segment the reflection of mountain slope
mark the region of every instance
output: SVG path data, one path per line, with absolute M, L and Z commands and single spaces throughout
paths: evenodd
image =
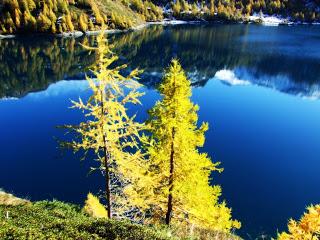
M 67 80 L 63 80 L 49 85 L 49 87 L 44 91 L 33 92 L 28 94 L 28 98 L 39 99 L 49 97 L 59 96 L 63 95 L 67 95 L 73 92 L 77 93 L 82 92 L 89 89 L 88 82 L 85 80 L 71 80 L 65 81 Z
M 216 72 L 222 69 L 238 69 L 236 68 L 251 69 L 252 79 L 259 79 L 259 75 L 270 76 L 270 82 L 267 84 L 265 79 L 260 85 L 264 85 L 268 87 L 272 87 L 271 80 L 278 84 L 277 78 L 271 76 L 286 76 L 291 83 L 292 89 L 282 90 L 294 93 L 293 89 L 311 89 L 320 84 L 320 60 L 309 52 L 319 51 L 318 42 L 313 37 L 320 29 L 298 28 L 293 30 L 290 28 L 266 28 L 254 26 L 233 25 L 213 26 L 208 25 L 200 26 L 177 26 L 163 29 L 161 34 L 156 38 L 151 38 L 144 40 L 144 44 L 134 46 L 134 51 L 130 51 L 130 47 L 126 48 L 126 52 L 134 52 L 134 54 L 124 55 L 130 66 L 135 67 L 139 66 L 146 70 L 142 78 L 142 82 L 150 87 L 154 87 L 160 79 L 161 74 L 163 67 L 166 67 L 171 58 L 176 56 L 180 59 L 183 66 L 192 80 L 194 86 L 204 86 L 209 79 L 215 76 Z M 131 41 L 138 37 L 138 33 L 133 32 L 128 35 L 125 42 L 120 37 L 119 42 L 125 46 L 130 46 Z M 297 52 L 301 47 L 302 42 L 305 42 L 308 47 L 314 50 L 297 54 Z M 270 33 L 272 42 L 268 42 L 268 31 L 273 31 Z M 287 40 L 295 40 L 291 45 Z
M 230 79 L 229 84 L 232 85 L 236 85 L 234 79 L 240 81 L 244 83 L 248 83 L 269 88 L 285 93 L 302 97 L 314 99 L 320 99 L 320 86 L 319 82 L 311 82 L 311 83 L 307 81 L 303 82 L 297 82 L 293 81 L 289 76 L 281 73 L 274 75 L 270 75 L 260 72 L 256 69 L 237 68 L 233 71 L 228 70 L 228 72 L 232 73 L 233 79 Z M 221 79 L 221 75 L 216 74 L 214 79 L 225 81 L 227 78 Z
M 44 90 L 52 83 L 56 82 L 69 76 L 76 75 L 81 72 L 87 71 L 87 69 L 95 60 L 95 54 L 90 54 L 80 46 L 78 41 L 74 39 L 38 38 L 36 41 L 32 38 L 19 38 L 0 41 L 0 98 L 7 97 L 21 97 L 30 92 Z M 82 43 L 87 43 L 89 39 L 82 39 Z
M 305 42 L 315 52 L 320 51 L 318 40 L 312 37 L 317 33 L 317 29 L 299 28 L 299 35 L 293 34 L 298 30 L 291 28 L 266 28 L 257 26 L 239 25 L 181 25 L 168 27 L 160 26 L 153 26 L 134 32 L 124 34 L 110 35 L 110 41 L 116 44 L 115 52 L 120 56 L 120 62 L 126 63 L 132 68 L 138 67 L 145 70 L 141 77 L 141 82 L 152 89 L 160 82 L 163 69 L 173 57 L 178 57 L 195 86 L 201 87 L 223 69 L 236 70 L 232 72 L 223 72 L 230 75 L 225 77 L 224 82 L 230 84 L 230 79 L 234 79 L 235 83 L 241 84 L 241 80 L 247 80 L 251 83 L 273 88 L 283 92 L 307 96 L 314 96 L 320 83 L 320 59 L 308 53 L 295 54 L 300 45 Z M 93 45 L 96 39 L 92 38 L 66 39 L 45 38 L 41 39 L 20 38 L 0 41 L 0 98 L 7 97 L 20 97 L 30 92 L 45 89 L 52 83 L 64 79 L 84 79 L 89 67 L 96 61 L 96 55 L 82 49 L 79 43 Z M 294 44 L 287 43 L 288 39 L 297 39 Z M 273 38 L 269 39 L 267 34 L 271 31 Z M 314 35 L 309 35 L 311 30 Z
M 192 83 L 193 87 L 202 87 L 209 81 L 213 81 L 218 80 L 226 84 L 231 86 L 242 85 L 248 85 L 250 84 L 270 88 L 275 90 L 281 92 L 305 98 L 320 99 L 320 82 L 311 82 L 306 81 L 298 82 L 292 81 L 292 79 L 287 75 L 280 73 L 274 75 L 270 75 L 266 73 L 261 73 L 256 69 L 248 69 L 243 67 L 241 68 L 235 68 L 235 70 L 222 69 L 218 71 L 212 76 L 201 74 L 201 72 L 196 70 L 193 72 L 187 72 L 187 74 Z M 161 72 L 146 72 L 142 75 L 141 82 L 149 88 L 154 88 L 161 80 L 162 74 Z
M 219 81 L 230 86 L 247 85 L 255 85 L 270 88 L 280 92 L 297 96 L 304 98 L 315 99 L 320 99 L 320 85 L 316 83 L 311 84 L 294 82 L 288 76 L 280 74 L 276 75 L 257 74 L 256 70 L 242 68 L 238 68 L 234 70 L 223 69 L 216 72 L 216 74 L 212 77 L 202 75 L 197 71 L 187 73 L 190 80 L 191 80 L 194 87 L 202 87 L 209 81 Z M 70 77 L 69 80 L 63 80 L 56 83 L 52 84 L 44 91 L 37 89 L 37 92 L 30 94 L 31 97 L 36 98 L 58 95 L 60 95 L 66 92 L 82 90 L 87 89 L 87 84 L 85 80 L 85 74 L 79 74 L 74 77 Z M 155 88 L 157 84 L 161 81 L 162 76 L 162 72 L 146 72 L 142 74 L 140 82 L 149 88 Z M 4 99 L 16 99 L 11 97 L 9 98 L 1 98 Z

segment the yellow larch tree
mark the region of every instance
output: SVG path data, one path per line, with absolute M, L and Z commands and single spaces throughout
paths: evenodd
M 71 147 L 75 152 L 81 151 L 85 154 L 90 151 L 100 163 L 99 169 L 102 171 L 105 177 L 105 193 L 108 215 L 109 218 L 115 217 L 120 218 L 124 215 L 127 216 L 135 210 L 130 203 L 130 196 L 126 195 L 126 187 L 131 185 L 130 176 L 139 176 L 138 171 L 134 171 L 141 161 L 142 155 L 138 147 L 139 132 L 144 128 L 144 125 L 136 122 L 134 116 L 130 117 L 127 113 L 127 105 L 138 104 L 140 103 L 138 98 L 143 94 L 138 91 L 140 84 L 136 81 L 139 70 L 133 70 L 129 75 L 123 75 L 121 72 L 128 66 L 124 65 L 114 67 L 115 63 L 119 58 L 111 52 L 110 47 L 104 37 L 101 35 L 97 38 L 98 48 L 85 47 L 90 50 L 96 51 L 98 59 L 97 64 L 93 67 L 92 71 L 94 78 L 86 77 L 93 95 L 86 102 L 81 99 L 77 101 L 72 101 L 73 105 L 72 108 L 79 109 L 84 113 L 85 119 L 80 125 L 76 126 L 67 125 L 66 127 L 74 134 L 73 141 L 67 143 L 63 143 L 63 147 Z
M 204 134 L 208 128 L 208 124 L 204 123 L 198 128 L 198 117 L 197 112 L 199 107 L 190 101 L 191 93 L 191 89 L 190 82 L 187 78 L 178 60 L 172 60 L 171 64 L 164 74 L 163 80 L 158 89 L 162 97 L 149 112 L 151 118 L 147 121 L 147 125 L 152 135 L 144 138 L 146 145 L 148 172 L 144 175 L 144 180 L 140 185 L 140 196 L 143 200 L 142 208 L 148 208 L 151 213 L 153 221 L 164 222 L 169 225 L 171 224 L 178 225 L 190 228 L 196 227 L 228 232 L 233 228 L 240 228 L 240 223 L 231 219 L 231 210 L 227 207 L 225 203 L 219 203 L 218 199 L 221 194 L 221 187 L 210 185 L 211 180 L 210 176 L 213 171 L 222 171 L 218 167 L 219 163 L 213 163 L 206 153 L 200 153 L 198 148 L 203 146 L 205 139 Z
M 319 240 L 320 238 L 320 205 L 312 205 L 307 208 L 307 211 L 298 222 L 292 219 L 289 220 L 288 227 L 288 233 L 284 232 L 278 235 L 278 240 Z

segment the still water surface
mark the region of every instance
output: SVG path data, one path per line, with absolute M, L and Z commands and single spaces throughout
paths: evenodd
M 154 88 L 161 78 L 162 67 L 166 67 L 172 57 L 179 57 L 193 84 L 193 99 L 200 107 L 200 120 L 209 122 L 210 126 L 204 150 L 208 152 L 214 161 L 220 161 L 225 170 L 222 174 L 214 174 L 214 183 L 223 185 L 223 198 L 233 210 L 233 215 L 244 224 L 240 233 L 245 239 L 253 239 L 261 234 L 274 235 L 279 230 L 284 230 L 288 218 L 300 216 L 308 204 L 320 203 L 319 183 L 320 179 L 320 28 L 315 26 L 269 27 L 246 25 L 180 25 L 168 27 L 155 26 L 136 32 L 110 36 L 110 41 L 117 43 L 116 51 L 121 57 L 121 61 L 129 64 L 132 68 L 138 66 L 146 70 L 141 78 L 146 94 L 142 99 L 143 105 L 129 111 L 138 112 L 138 119 L 142 121 L 147 117 L 146 110 L 150 108 L 159 97 Z M 79 43 L 94 44 L 94 38 L 66 39 L 26 37 L 0 41 L 0 187 L 19 196 L 27 197 L 32 200 L 53 199 L 53 198 L 82 204 L 88 191 L 96 192 L 104 186 L 100 173 L 87 175 L 91 161 L 78 162 L 79 157 L 59 150 L 55 139 L 63 136 L 57 125 L 77 123 L 81 120 L 81 113 L 69 109 L 70 99 L 85 98 L 90 94 L 83 76 L 95 59 L 95 55 L 83 50 Z

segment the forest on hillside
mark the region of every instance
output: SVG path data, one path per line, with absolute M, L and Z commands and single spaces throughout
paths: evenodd
M 42 1 L 32 0 L 2 0 L 0 3 L 0 34 L 23 33 L 30 33 L 34 32 L 45 33 L 54 33 L 71 32 L 75 30 L 79 30 L 84 32 L 90 30 L 92 31 L 101 29 L 102 25 L 106 28 L 115 29 L 126 29 L 142 23 L 146 21 L 154 21 L 162 19 L 162 12 L 160 8 L 148 1 L 136 0 L 124 0 L 120 1 L 102 0 L 46 0 Z
M 78 30 L 83 32 L 99 30 L 103 27 L 110 29 L 128 29 L 146 22 L 160 21 L 164 18 L 173 18 L 187 20 L 195 20 L 199 19 L 211 21 L 243 21 L 249 16 L 255 13 L 274 15 L 279 15 L 287 17 L 296 22 L 315 22 L 320 20 L 320 0 L 173 0 L 114 0 L 46 0 L 42 1 L 28 0 L 1 0 L 0 5 L 0 34 L 27 33 L 57 33 L 70 32 Z
M 172 5 L 172 12 L 175 17 L 183 19 L 188 19 L 196 17 L 202 17 L 207 20 L 224 20 L 235 21 L 244 20 L 255 13 L 258 14 L 279 15 L 283 17 L 287 17 L 296 22 L 312 22 L 319 21 L 320 17 L 320 0 L 241 0 L 215 0 L 203 1 L 200 3 L 197 1 L 176 0 Z

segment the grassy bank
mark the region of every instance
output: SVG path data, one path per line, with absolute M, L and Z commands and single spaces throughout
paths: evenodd
M 191 238 L 181 237 L 182 233 L 175 230 L 170 230 L 164 227 L 146 226 L 135 224 L 129 222 L 103 219 L 96 219 L 85 214 L 81 207 L 76 205 L 55 201 L 42 201 L 32 203 L 23 199 L 16 198 L 12 195 L 0 192 L 0 239 L 4 239 L 8 240 L 12 239 L 16 240 L 29 239 L 76 239 L 80 240 L 91 239 L 106 239 L 110 240 L 114 239 L 129 240 L 167 240 L 171 239 L 175 240 L 184 239 L 211 239 L 234 240 L 240 239 L 238 237 L 221 233 L 210 233 L 205 231 L 201 233 L 202 238 Z

